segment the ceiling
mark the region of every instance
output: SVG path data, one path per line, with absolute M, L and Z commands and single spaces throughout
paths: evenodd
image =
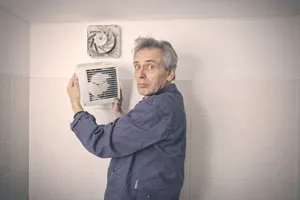
M 300 14 L 300 0 L 150 0 L 91 0 L 5 0 L 0 0 L 0 7 L 5 10 L 31 23 L 50 22 L 74 22 L 112 20 L 156 20 L 171 19 L 175 18 L 179 19 L 192 18 L 208 18 L 263 17 L 288 17 Z

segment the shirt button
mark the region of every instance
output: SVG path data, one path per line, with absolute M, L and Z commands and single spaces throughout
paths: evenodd
M 151 198 L 151 195 L 148 195 L 147 198 Z

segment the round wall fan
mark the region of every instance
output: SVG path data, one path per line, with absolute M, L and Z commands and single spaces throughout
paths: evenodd
M 107 57 L 119 57 L 120 55 L 120 35 L 119 26 L 115 25 L 98 25 L 96 26 L 89 26 L 88 29 L 88 37 L 87 41 L 88 47 L 88 54 L 93 58 L 109 56 Z

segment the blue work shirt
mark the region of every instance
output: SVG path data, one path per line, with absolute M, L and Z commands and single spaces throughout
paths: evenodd
M 106 125 L 97 125 L 94 116 L 87 112 L 82 112 L 75 116 L 74 120 L 71 124 L 71 128 L 86 149 L 93 154 L 102 158 L 112 158 L 108 170 L 106 192 L 105 190 L 104 200 L 142 200 L 146 199 L 159 200 L 179 200 L 180 193 L 184 182 L 184 164 L 186 152 L 186 116 L 184 106 L 183 97 L 177 88 L 175 84 L 171 84 L 167 87 L 160 90 L 155 94 L 147 98 L 142 100 L 127 114 Z

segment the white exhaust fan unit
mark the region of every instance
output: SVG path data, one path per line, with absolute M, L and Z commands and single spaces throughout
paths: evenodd
M 97 62 L 99 63 L 82 64 L 78 65 L 76 72 L 78 78 L 79 84 L 80 96 L 83 106 L 92 106 L 111 103 L 113 102 L 115 97 L 120 98 L 120 89 L 118 73 L 116 66 L 109 62 Z

